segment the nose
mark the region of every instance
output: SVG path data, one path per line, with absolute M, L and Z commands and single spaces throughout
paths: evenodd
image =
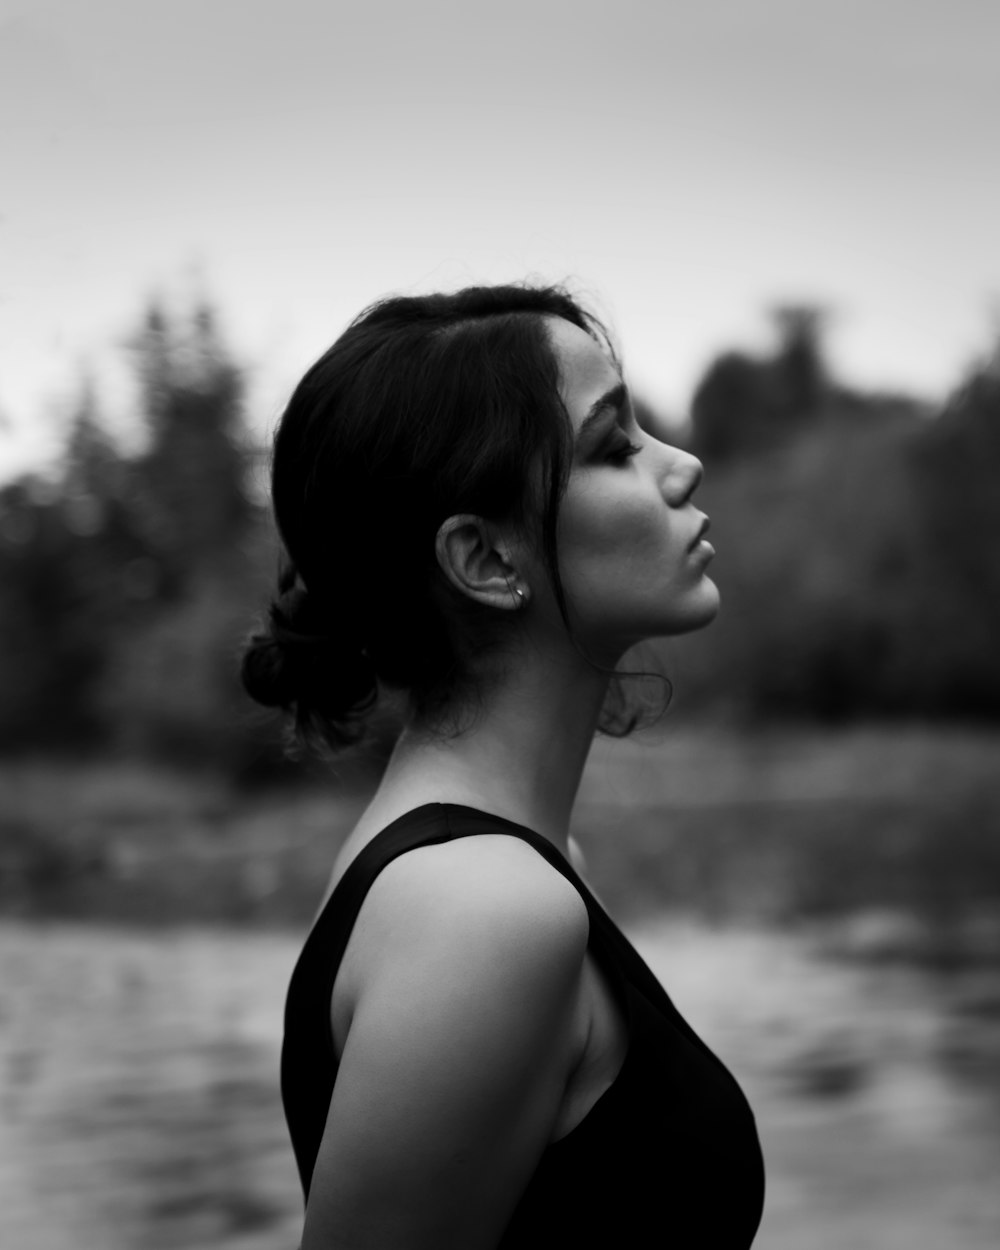
M 672 507 L 679 507 L 688 501 L 701 481 L 704 473 L 703 464 L 698 458 L 678 448 L 671 447 L 669 456 L 666 463 L 662 484 L 663 496 Z

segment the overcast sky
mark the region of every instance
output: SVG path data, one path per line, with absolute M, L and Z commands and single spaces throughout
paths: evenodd
M 123 404 L 121 344 L 153 293 L 179 304 L 202 292 L 218 305 L 231 347 L 251 368 L 254 425 L 269 428 L 294 380 L 360 308 L 381 294 L 531 277 L 572 281 L 613 324 L 633 383 L 657 405 L 682 414 L 702 368 L 721 347 L 767 343 L 766 307 L 787 300 L 819 301 L 834 310 L 829 349 L 841 373 L 857 383 L 943 394 L 995 333 L 1000 284 L 1000 5 L 994 0 L 515 0 L 410 0 L 280 0 L 0 0 L 0 437 L 0 472 L 43 455 L 85 367 L 110 407 Z

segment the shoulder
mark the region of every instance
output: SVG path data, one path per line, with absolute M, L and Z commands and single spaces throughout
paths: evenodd
M 370 890 L 371 920 L 390 924 L 393 930 L 421 943 L 440 936 L 464 934 L 472 942 L 484 938 L 510 946 L 540 946 L 582 954 L 590 931 L 586 906 L 578 890 L 527 843 L 511 835 L 478 834 L 415 849 L 397 858 L 383 870 Z
M 528 844 L 509 834 L 479 834 L 413 849 L 390 862 L 374 881 L 360 911 L 344 961 L 342 987 L 352 1001 L 375 982 L 404 970 L 409 977 L 422 975 L 429 982 L 444 976 L 451 983 L 478 984 L 480 992 L 525 993 L 533 983 L 538 993 L 552 992 L 562 982 L 580 975 L 589 935 L 589 920 L 585 903 L 576 888 Z

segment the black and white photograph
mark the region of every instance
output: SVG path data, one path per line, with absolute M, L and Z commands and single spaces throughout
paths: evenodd
M 33 1250 L 997 1250 L 1000 1231 L 1000 8 L 986 0 L 506 0 L 173 0 L 0 0 L 0 1246 Z

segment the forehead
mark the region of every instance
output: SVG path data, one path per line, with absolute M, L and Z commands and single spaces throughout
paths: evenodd
M 621 381 L 619 370 L 601 345 L 589 334 L 572 323 L 559 318 L 550 318 L 548 327 L 550 339 L 560 370 L 560 393 L 574 427 L 578 429 L 594 402 Z

